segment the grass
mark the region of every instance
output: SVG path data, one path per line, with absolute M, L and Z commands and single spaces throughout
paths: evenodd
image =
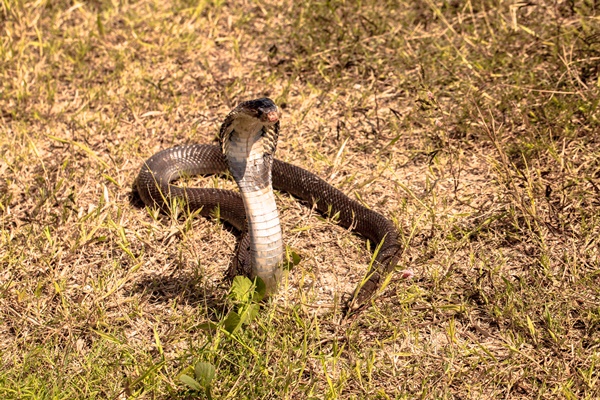
M 179 381 L 200 361 L 216 368 L 210 391 L 213 398 L 423 398 L 590 399 L 600 397 L 600 265 L 599 261 L 600 207 L 600 4 L 591 0 L 516 2 L 493 0 L 443 1 L 353 1 L 263 2 L 204 0 L 124 1 L 0 0 L 0 382 L 2 398 L 45 399 L 201 398 L 208 395 Z M 277 298 L 262 306 L 255 318 L 232 333 L 226 322 L 233 311 L 250 310 L 253 302 L 226 295 L 230 285 L 221 281 L 234 249 L 235 236 L 216 222 L 187 215 L 175 219 L 132 204 L 130 187 L 144 159 L 161 149 L 186 142 L 212 142 L 223 117 L 239 100 L 270 95 L 284 110 L 278 157 L 309 169 L 396 222 L 406 247 L 399 269 L 413 269 L 416 278 L 407 281 L 395 276 L 369 308 L 351 320 L 341 319 L 339 301 L 365 273 L 371 256 L 364 241 L 284 194 L 277 194 L 286 242 L 300 256 Z M 207 186 L 234 187 L 223 178 L 206 178 L 191 182 Z

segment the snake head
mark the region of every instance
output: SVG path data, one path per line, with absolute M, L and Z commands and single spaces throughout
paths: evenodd
M 279 121 L 281 117 L 281 112 L 275 103 L 270 98 L 261 98 L 242 102 L 228 114 L 220 129 L 219 136 L 219 140 L 223 154 L 227 155 L 231 137 L 237 133 L 246 135 L 250 132 L 262 132 L 262 136 L 266 138 L 265 149 L 265 154 L 272 154 L 277 144 L 277 138 L 279 131 Z
M 271 99 L 267 98 L 262 98 L 243 102 L 238 105 L 234 111 L 242 112 L 259 120 L 266 125 L 272 125 L 279 121 L 281 114 L 279 109 Z

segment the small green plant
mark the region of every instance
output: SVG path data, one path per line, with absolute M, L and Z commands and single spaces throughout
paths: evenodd
M 250 323 L 256 316 L 260 308 L 259 302 L 264 298 L 266 291 L 266 287 L 262 279 L 257 277 L 252 280 L 244 276 L 236 276 L 233 281 L 228 298 L 232 301 L 234 309 L 228 313 L 222 322 L 222 328 L 229 333 L 233 334 L 237 333 L 242 326 Z
M 194 368 L 194 378 L 186 374 L 183 374 L 179 377 L 180 381 L 192 389 L 199 392 L 204 391 L 208 400 L 212 399 L 211 392 L 211 384 L 214 378 L 215 374 L 215 367 L 211 363 L 205 362 L 197 362 Z
M 215 328 L 220 328 L 230 335 L 234 335 L 238 333 L 244 325 L 248 324 L 254 320 L 260 310 L 260 306 L 259 302 L 264 298 L 266 291 L 266 287 L 263 281 L 258 277 L 252 280 L 244 276 L 236 276 L 233 281 L 228 297 L 233 304 L 233 309 L 229 311 L 219 324 L 210 323 L 208 327 Z M 208 399 L 211 399 L 211 383 L 215 374 L 215 368 L 211 363 L 205 362 L 198 362 L 193 369 L 194 377 L 184 373 L 179 376 L 180 381 L 192 389 L 199 392 L 204 391 Z M 190 367 L 186 372 L 192 368 Z

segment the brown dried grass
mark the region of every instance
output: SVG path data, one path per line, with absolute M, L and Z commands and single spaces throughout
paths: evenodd
M 600 173 L 599 154 L 598 5 L 591 1 L 522 3 L 487 1 L 447 2 L 262 2 L 179 1 L 89 2 L 4 0 L 0 4 L 1 25 L 0 234 L 0 392 L 6 398 L 185 398 L 194 395 L 178 382 L 177 375 L 200 359 L 216 365 L 215 397 L 281 398 L 598 398 L 599 323 L 598 254 Z M 278 195 L 285 240 L 304 259 L 291 272 L 279 298 L 264 306 L 256 320 L 235 337 L 202 329 L 207 321 L 219 322 L 231 307 L 222 278 L 235 244 L 235 236 L 213 221 L 195 218 L 174 219 L 131 204 L 131 185 L 143 160 L 160 149 L 185 142 L 212 142 L 222 118 L 238 101 L 267 95 L 285 109 L 278 157 L 307 168 L 392 219 L 403 234 L 406 249 L 400 268 L 412 268 L 417 276 L 410 282 L 395 278 L 369 309 L 353 320 L 341 321 L 336 305 L 366 271 L 370 255 L 362 240 L 283 194 Z M 195 183 L 233 187 L 227 180 L 208 178 Z

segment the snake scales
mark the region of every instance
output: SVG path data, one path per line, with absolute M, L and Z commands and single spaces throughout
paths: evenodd
M 218 206 L 220 217 L 231 224 L 242 233 L 237 252 L 229 272 L 230 277 L 237 275 L 261 276 L 270 293 L 276 290 L 280 274 L 283 255 L 281 232 L 272 186 L 316 206 L 321 213 L 337 217 L 340 225 L 353 230 L 380 247 L 368 276 L 357 288 L 352 299 L 347 305 L 349 311 L 362 307 L 373 295 L 386 275 L 392 271 L 398 262 L 400 253 L 399 234 L 393 223 L 380 214 L 360 204 L 312 173 L 273 157 L 278 138 L 280 111 L 270 99 L 264 98 L 241 103 L 229 113 L 221 127 L 219 136 L 220 146 L 195 144 L 175 147 L 161 151 L 150 158 L 142 166 L 135 185 L 142 200 L 149 206 L 158 206 L 167 213 L 174 198 L 183 199 L 190 210 L 201 210 L 200 215 L 209 216 Z M 184 188 L 169 184 L 180 176 L 200 174 L 218 174 L 229 170 L 238 184 L 241 194 L 234 191 L 208 188 Z

